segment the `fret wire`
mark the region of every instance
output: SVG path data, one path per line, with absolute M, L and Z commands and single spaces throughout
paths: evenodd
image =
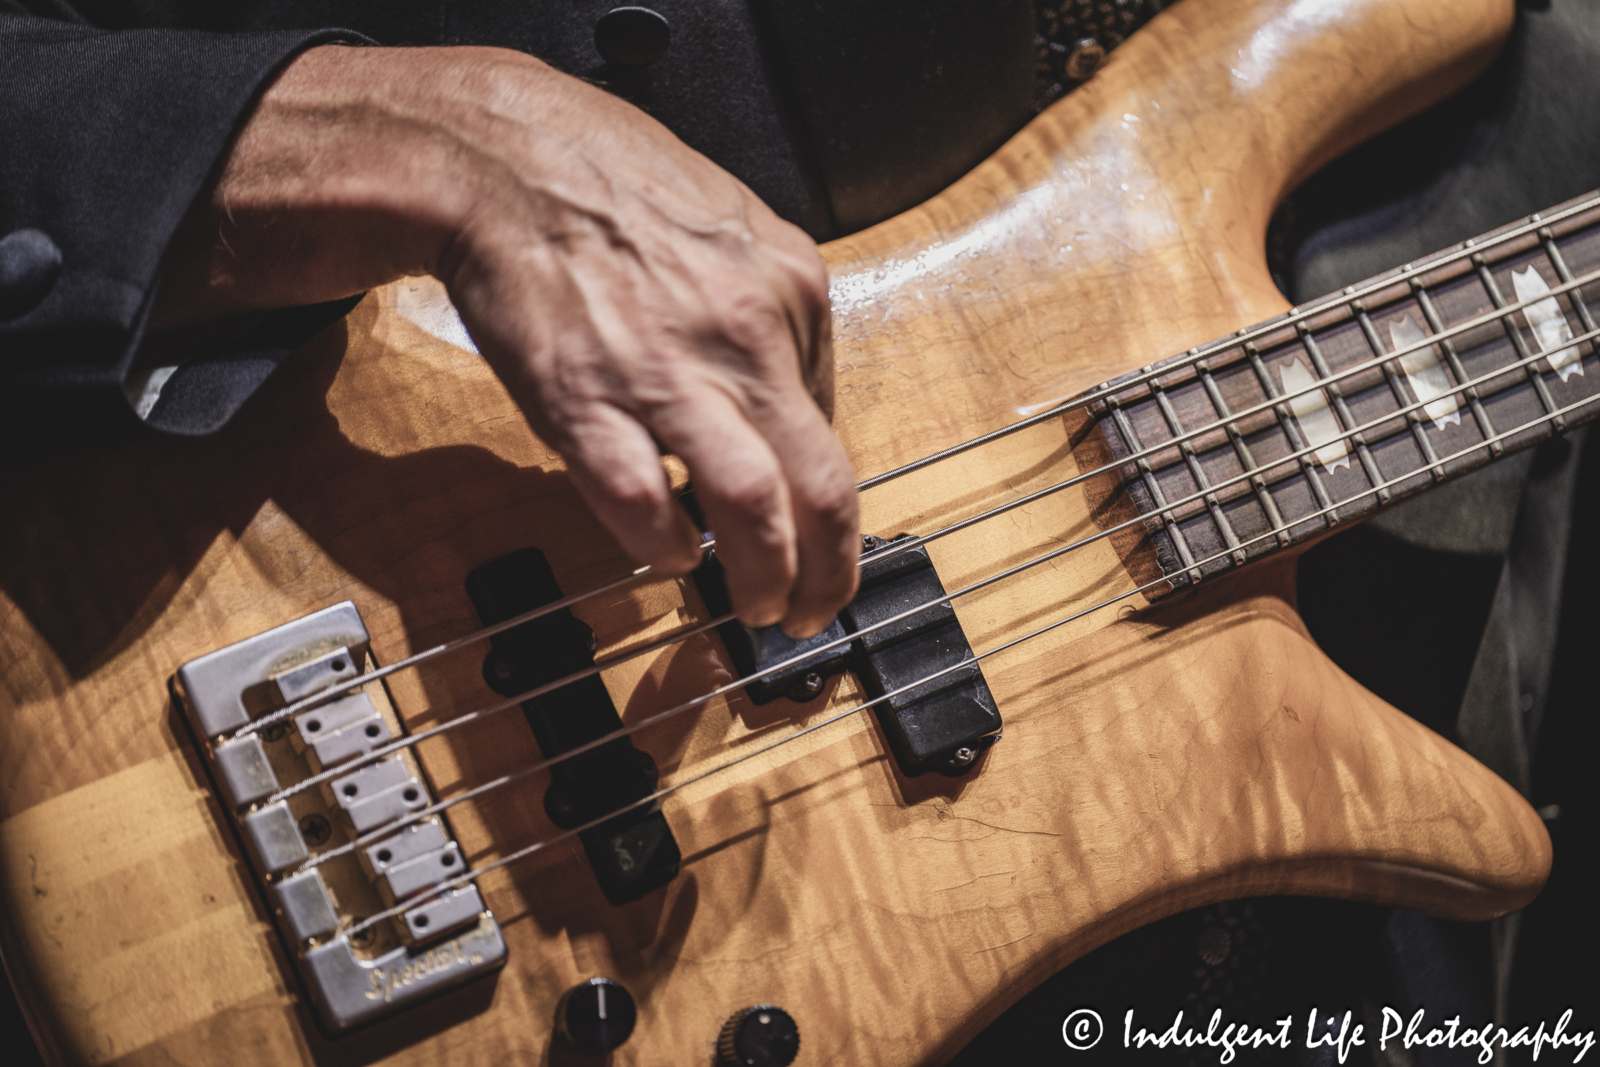
M 1287 529 L 1275 500 L 1267 490 L 1265 479 L 1255 461 L 1252 452 L 1235 422 L 1210 369 L 1209 361 L 1201 360 L 1196 363 L 1203 385 L 1217 415 L 1218 420 L 1222 422 L 1243 470 L 1256 472 L 1250 479 L 1250 484 L 1272 527 L 1285 527 L 1279 537 L 1279 547 L 1289 544 Z
M 1198 459 L 1194 445 L 1194 435 L 1187 436 L 1165 390 L 1160 384 L 1159 379 L 1154 379 L 1151 384 L 1153 394 L 1173 437 L 1173 442 L 1180 444 L 1182 456 L 1199 490 L 1206 494 L 1204 498 L 1207 509 L 1220 532 L 1224 542 L 1231 549 L 1238 548 L 1238 539 L 1220 504 Z M 1237 564 L 1243 564 L 1246 560 L 1241 552 L 1235 552 L 1233 558 Z
M 1136 466 L 1147 489 L 1156 505 L 1156 511 L 1164 520 L 1171 540 L 1190 573 L 1192 581 L 1199 582 L 1201 575 L 1193 568 L 1193 556 L 1187 541 L 1177 523 L 1153 474 L 1149 458 L 1138 460 Z M 1108 407 L 1118 430 L 1128 445 L 1136 452 L 1142 451 L 1138 438 L 1120 403 L 1114 396 L 1108 399 Z
M 1574 280 L 1557 243 L 1549 227 L 1545 226 L 1538 230 L 1542 245 L 1551 264 L 1561 282 L 1570 283 Z M 1567 291 L 1569 301 L 1577 312 L 1584 330 L 1593 331 L 1596 327 L 1579 288 L 1575 287 Z
M 1166 582 L 1165 576 L 1136 587 L 935 672 L 876 698 L 870 699 L 670 785 L 583 824 L 534 843 L 440 883 L 413 898 L 360 920 L 338 935 L 346 938 L 402 913 L 495 870 L 503 868 L 628 813 L 663 799 L 755 757 L 759 757 L 826 727 L 845 720 L 880 703 L 1033 640 L 1070 623 Z M 1600 396 L 1579 400 L 1510 430 L 1503 437 L 1562 419 L 1566 413 L 1600 401 Z M 1360 492 L 1350 499 L 1374 495 L 1381 488 L 1387 489 L 1421 472 L 1412 472 Z M 1477 443 L 1434 462 L 1442 464 L 1469 454 L 1483 446 Z M 1244 547 L 1280 534 L 1279 530 L 1270 530 L 1243 543 Z M 1227 549 L 1198 562 L 1197 567 L 1220 560 L 1230 554 Z
M 1465 394 L 1481 435 L 1486 441 L 1493 440 L 1495 431 L 1486 409 L 1483 405 L 1479 389 L 1475 386 L 1460 388 Z M 1414 279 L 1411 284 L 1412 291 L 1431 330 L 1437 333 L 1444 329 L 1442 317 L 1438 313 L 1427 290 L 1420 281 Z M 1456 350 L 1453 339 L 1445 338 L 1438 343 L 1457 383 L 1466 382 L 1469 378 Z M 1504 454 L 1504 444 L 1496 441 L 1490 445 L 1490 457 L 1497 458 Z
M 1081 395 L 996 430 L 864 480 L 857 489 L 865 491 L 982 445 L 1086 406 L 1110 392 L 1131 390 L 1158 375 L 1190 366 L 1196 358 L 1207 358 L 1240 342 L 1250 343 L 1280 330 L 1300 324 L 1351 299 L 1360 299 L 1466 260 L 1476 250 L 1490 249 L 1523 237 L 1541 225 L 1549 227 L 1600 207 L 1600 197 L 1591 197 L 1542 219 L 1536 214 L 1520 225 L 1476 243 L 1464 242 L 1456 251 L 1439 253 L 1436 258 L 1407 266 L 1393 275 L 1375 279 L 1342 294 L 1330 295 L 1278 318 L 1245 329 L 1232 336 L 1211 341 L 1188 352 L 1188 361 L 1148 368 L 1094 387 Z
M 862 558 L 864 563 L 877 561 L 914 548 L 1041 498 L 1105 474 L 1116 474 L 1120 467 L 1157 454 L 1169 445 L 1162 443 L 1113 461 L 1093 470 L 1082 472 L 1061 482 L 927 534 L 911 537 Z M 1257 357 L 1251 363 L 1268 396 L 1268 400 L 1232 414 L 1235 420 L 1266 412 L 1271 413 L 1296 449 L 1304 450 L 1306 442 L 1282 401 L 1312 392 L 1328 382 L 1341 381 L 1367 369 L 1365 365 L 1354 366 L 1292 393 L 1279 394 L 1263 362 Z M 1454 360 L 1455 355 L 1451 338 L 1470 329 L 1502 319 L 1538 297 L 1509 306 L 1505 309 L 1489 311 L 1452 327 L 1446 327 L 1440 322 L 1434 335 L 1370 361 L 1375 364 L 1384 364 L 1435 344 L 1442 345 Z M 1516 362 L 1475 380 L 1461 368 L 1457 381 L 1468 383 L 1457 387 L 1477 397 L 1477 384 L 1517 369 L 1523 363 Z M 1321 503 L 1327 505 L 1332 501 L 1325 491 L 1320 491 L 1320 480 L 1306 451 L 1300 451 L 1300 466 L 1309 474 Z M 1586 275 L 1576 283 L 1565 283 L 1550 290 L 1554 295 L 1570 291 L 1575 285 L 1600 279 L 1600 269 Z M 1116 394 L 1104 397 L 1105 389 L 1089 400 L 1107 407 Z M 1497 440 L 1487 435 L 1492 455 L 1500 455 L 1504 450 Z M 1191 438 L 1220 427 L 1220 422 L 1213 423 L 1185 436 Z M 1243 347 L 1248 352 L 1258 355 L 1253 344 L 1247 342 Z M 1407 410 L 1415 410 L 1423 406 L 1419 403 L 1407 406 Z M 1460 368 L 1459 360 L 1455 359 L 1452 368 Z M 1189 350 L 1190 357 L 1200 350 L 1196 348 Z M 1283 463 L 1291 462 L 1291 458 L 1284 458 Z M 1431 301 L 1424 308 L 1431 310 Z M 1489 423 L 1485 412 L 1484 423 Z
M 990 441 L 1004 436 L 1011 429 L 1035 425 L 1047 415 L 1051 417 L 1099 402 L 1104 404 L 1116 394 L 1126 392 L 1148 382 L 1153 376 L 1188 368 L 1198 360 L 1220 350 L 1223 354 L 1241 338 L 1275 333 L 1314 314 L 1351 303 L 1363 294 L 1383 290 L 1426 272 L 1457 262 L 1468 254 L 1464 250 L 1438 262 L 1409 267 L 1392 278 L 1325 299 L 1321 304 L 1309 309 L 1299 309 L 1253 329 L 1243 329 L 1232 335 L 1189 350 L 1180 361 L 1156 370 L 1153 366 L 1102 384 L 1063 404 L 975 440 Z M 1372 361 L 1374 365 L 1437 345 L 1443 345 L 1456 336 L 1492 322 L 1504 322 L 1509 315 L 1543 299 L 1568 293 L 1580 285 L 1600 280 L 1599 268 L 1574 281 L 1551 288 L 1550 293 L 1522 301 L 1509 302 L 1449 327 L 1441 325 L 1437 333 Z M 1304 388 L 1280 394 L 1259 358 L 1251 359 L 1255 370 L 1268 392 L 1269 400 L 1234 414 L 1240 419 L 1271 409 L 1281 420 L 1289 414 L 1282 401 L 1312 392 L 1367 370 L 1365 363 L 1336 372 Z M 1139 457 L 1129 455 L 1081 476 L 1086 478 L 1106 473 Z M 1254 357 L 1259 354 L 1252 340 L 1246 340 L 1242 347 Z M 1583 209 L 1600 208 L 1600 196 L 1586 203 Z M 1566 218 L 1578 212 L 1578 207 L 1562 212 L 1558 218 Z M 871 559 L 879 559 L 895 553 L 887 548 Z M 1148 456 L 1168 446 L 1164 443 L 1143 453 Z M 1496 244 L 1516 235 L 1508 234 L 1493 239 Z M 1217 428 L 1215 424 L 1200 429 L 1196 435 Z M 864 487 L 875 478 L 859 484 Z
M 1413 438 L 1427 463 L 1431 464 L 1438 458 L 1422 424 L 1422 412 L 1414 412 L 1405 418 Z M 1357 300 L 1352 306 L 1356 309 L 1362 334 L 1376 357 L 1387 352 L 1363 303 Z M 1384 361 L 1381 365 L 1381 369 L 1398 406 L 1403 407 L 1408 403 L 1406 391 L 1402 385 L 1394 362 Z M 1444 476 L 1442 471 L 1435 467 L 1435 481 L 1441 481 Z
M 817 649 L 809 649 L 781 663 L 764 668 L 761 673 L 784 669 L 820 652 L 828 651 L 874 630 L 894 624 L 1015 575 L 1146 521 L 1148 515 L 1140 515 L 1102 530 L 1079 541 L 1049 552 L 939 598 L 909 609 L 864 629 L 860 633 L 835 640 Z M 507 779 L 518 779 L 580 755 L 584 752 L 631 735 L 668 718 L 689 710 L 715 697 L 747 684 L 758 676 L 752 674 L 732 681 L 715 690 L 580 745 L 573 749 L 517 772 Z M 311 867 L 351 851 L 356 847 L 479 794 L 485 787 L 477 787 L 421 811 L 385 828 L 311 858 L 302 867 Z M 468 713 L 438 725 L 423 735 L 413 735 L 396 742 L 394 747 L 407 747 L 429 735 L 438 734 L 498 708 L 490 708 Z M 1516 364 L 1464 381 L 1462 388 L 1469 387 L 1516 369 Z M 1223 480 L 1219 487 L 1224 488 L 1261 474 L 1265 468 L 1255 468 Z M 1302 460 L 1313 451 L 1308 444 L 1302 450 L 1284 457 L 1273 464 L 1279 465 Z M 370 762 L 376 757 L 370 755 L 342 764 L 341 774 Z M 1329 504 L 1293 524 L 1310 521 L 1333 510 L 1334 505 Z M 1386 414 L 1356 428 L 1363 431 L 1393 418 L 1394 414 Z M 1279 523 L 1265 536 L 1275 535 L 1283 542 L 1289 525 Z M 578 679 L 576 675 L 550 683 L 538 692 L 544 692 Z M 1164 577 L 1139 588 L 1146 589 L 1170 582 L 1170 577 Z M 1595 332 L 1574 338 L 1574 343 L 1594 340 Z M 1191 495 L 1173 504 L 1180 507 L 1197 499 L 1198 495 Z M 504 704 L 509 705 L 528 698 L 528 694 L 522 694 L 508 699 Z M 1600 400 L 1599 396 L 1574 403 L 1573 407 Z M 1420 400 L 1407 406 L 1407 410 L 1417 410 L 1423 406 Z M 1484 447 L 1482 442 L 1455 455 L 1465 455 L 1473 449 Z M 1246 547 L 1262 539 L 1258 537 L 1241 544 Z M 1070 479 L 1051 489 L 1075 483 Z M 1517 431 L 1507 431 L 1502 438 Z M 1356 496 L 1371 495 L 1364 491 Z
M 1478 275 L 1496 308 L 1504 308 L 1506 303 L 1498 285 L 1481 254 L 1471 257 Z M 1523 366 L 1526 377 L 1532 384 L 1544 410 L 1548 413 L 1554 410 L 1554 402 L 1548 391 L 1547 387 L 1533 362 L 1529 360 Z M 1510 339 L 1519 358 L 1527 358 L 1533 355 L 1527 347 L 1511 316 L 1508 314 L 1499 319 L 1505 332 Z M 1565 425 L 1558 421 L 1556 429 L 1565 429 Z
M 1300 343 L 1314 367 L 1318 380 L 1328 380 L 1332 373 L 1331 368 L 1321 353 L 1320 346 L 1309 329 L 1303 326 L 1296 330 Z M 1375 461 L 1371 454 L 1364 434 L 1352 433 L 1348 437 L 1353 443 L 1364 472 L 1370 485 L 1378 485 L 1383 479 Z M 1324 387 L 1333 402 L 1333 412 L 1342 429 L 1348 429 L 1355 421 L 1344 396 L 1342 382 L 1333 382 Z M 1388 503 L 1389 497 L 1385 490 L 1379 494 L 1379 503 Z M 1360 316 L 1359 301 L 1352 301 L 1351 306 Z M 1373 354 L 1374 358 L 1384 355 L 1381 349 Z
M 1301 470 L 1323 510 L 1329 515 L 1326 524 L 1331 530 L 1340 520 L 1340 516 L 1315 467 L 1314 452 L 1285 401 L 1274 404 L 1272 408 L 1279 424 L 1296 452 L 1300 455 L 1299 463 Z M 1273 400 L 1279 396 L 1279 391 L 1257 348 L 1248 342 L 1244 347 L 1248 358 L 1268 398 Z

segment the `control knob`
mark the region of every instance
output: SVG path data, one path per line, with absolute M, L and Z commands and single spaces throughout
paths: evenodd
M 745 1008 L 730 1018 L 723 1027 L 718 1040 L 718 1067 L 787 1067 L 797 1058 L 800 1042 L 798 1028 L 793 1018 L 782 1009 L 770 1004 L 762 1004 Z
M 568 990 L 558 1002 L 556 1013 L 556 1030 L 560 1037 L 576 1051 L 587 1056 L 598 1056 L 614 1050 L 626 1042 L 633 1031 L 638 1013 L 633 998 L 621 984 L 608 978 L 596 977 Z

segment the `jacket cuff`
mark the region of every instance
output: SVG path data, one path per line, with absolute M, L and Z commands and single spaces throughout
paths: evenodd
M 261 91 L 281 68 L 306 48 L 329 43 L 367 43 L 361 34 L 337 29 L 225 34 L 172 30 L 107 31 L 31 17 L 0 14 L 0 157 L 8 161 L 0 171 L 0 374 L 13 401 L 36 391 L 78 393 L 99 416 L 116 407 L 86 395 L 114 390 L 119 396 L 153 298 L 163 255 L 182 218 L 204 188 Z M 201 421 L 219 425 L 228 413 Z

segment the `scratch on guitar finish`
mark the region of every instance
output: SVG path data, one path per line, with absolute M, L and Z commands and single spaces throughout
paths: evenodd
M 939 807 L 935 811 L 941 820 L 949 819 L 972 823 L 990 829 L 1006 833 L 1024 835 L 1035 835 L 1055 837 L 1063 836 L 1058 832 L 1043 830 L 1027 830 L 1001 826 L 968 816 L 958 815 L 946 807 Z

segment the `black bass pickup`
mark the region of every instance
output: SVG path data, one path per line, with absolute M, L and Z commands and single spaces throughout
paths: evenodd
M 948 601 L 864 634 L 875 624 L 944 597 L 946 592 L 925 549 L 918 547 L 863 565 L 858 595 L 819 635 L 802 641 L 792 640 L 778 626 L 751 628 L 735 621 L 718 627 L 739 676 L 756 679 L 745 687 L 752 702 L 762 705 L 782 697 L 804 703 L 820 693 L 828 676 L 848 670 L 858 675 L 872 700 L 895 693 L 872 708 L 901 771 L 909 777 L 932 771 L 951 776 L 963 775 L 975 765 L 977 755 L 998 739 L 1002 723 L 998 709 L 954 611 Z M 692 576 L 709 612 L 717 616 L 732 611 L 721 568 L 713 548 Z M 894 542 L 871 536 L 863 538 L 864 555 L 877 552 Z M 767 668 L 812 650 L 820 650 L 794 664 L 771 671 Z M 830 649 L 824 647 L 853 633 L 862 635 Z
M 672 880 L 679 870 L 681 852 L 658 804 L 652 801 L 578 834 L 607 901 L 616 906 L 636 900 Z M 543 803 L 554 824 L 568 830 L 633 803 L 655 791 L 659 775 L 651 757 L 624 736 L 554 765 Z M 489 688 L 504 696 L 514 696 L 594 665 L 595 641 L 591 629 L 564 607 L 492 637 L 483 672 Z M 546 760 L 622 728 L 623 724 L 599 675 L 591 675 L 522 703 L 524 714 Z M 484 563 L 468 575 L 465 587 L 484 625 L 493 625 L 563 597 L 543 552 L 530 547 Z

